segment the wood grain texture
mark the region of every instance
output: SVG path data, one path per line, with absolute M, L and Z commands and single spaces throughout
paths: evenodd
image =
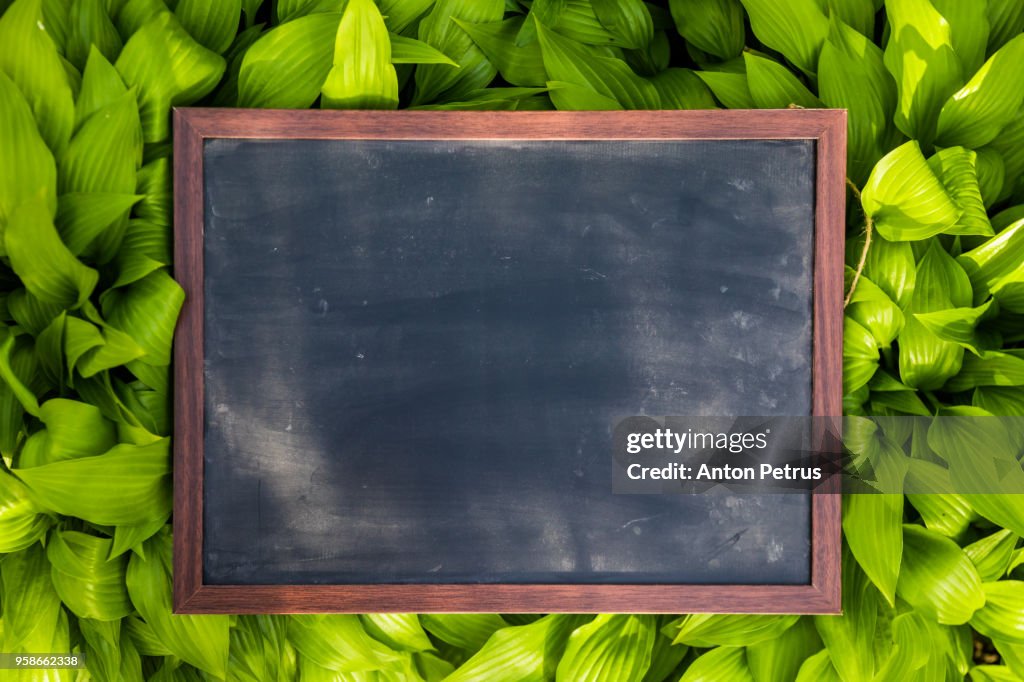
M 175 335 L 174 362 L 174 610 L 179 613 L 441 612 L 838 613 L 840 609 L 840 485 L 837 478 L 812 500 L 812 579 L 810 585 L 619 585 L 429 584 L 213 586 L 202 583 L 204 413 L 203 408 L 203 140 L 210 138 L 261 139 L 373 139 L 402 140 L 465 139 L 582 140 L 812 139 L 817 145 L 813 334 L 813 415 L 827 417 L 841 416 L 846 111 L 832 110 L 569 112 L 286 111 L 223 109 L 175 109 L 175 276 L 187 295 Z

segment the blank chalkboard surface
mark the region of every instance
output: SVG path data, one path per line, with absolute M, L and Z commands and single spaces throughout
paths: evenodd
M 835 303 L 841 293 L 842 114 L 838 112 L 751 112 L 718 120 L 728 134 L 699 133 L 720 112 L 639 112 L 629 115 L 258 112 L 184 110 L 177 112 L 177 273 L 190 298 L 176 340 L 176 605 L 179 611 L 658 610 L 829 611 L 838 606 L 837 509 L 834 496 L 784 494 L 612 495 L 611 435 L 617 421 L 631 415 L 818 415 L 838 413 L 838 360 Z

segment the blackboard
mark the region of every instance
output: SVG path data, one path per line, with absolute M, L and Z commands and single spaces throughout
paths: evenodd
M 825 612 L 838 606 L 838 505 L 833 495 L 613 495 L 609 436 L 617 420 L 630 415 L 836 415 L 840 394 L 844 114 L 836 111 L 567 113 L 287 112 L 187 109 L 176 111 L 176 275 L 188 294 L 176 340 L 175 606 L 178 611 L 772 611 Z

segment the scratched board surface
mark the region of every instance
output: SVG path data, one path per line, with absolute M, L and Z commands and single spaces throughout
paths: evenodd
M 204 582 L 214 584 L 417 583 L 728 583 L 805 584 L 810 583 L 810 499 L 803 495 L 613 495 L 611 436 L 616 420 L 629 415 L 808 415 L 811 410 L 811 326 L 815 149 L 811 141 L 342 141 L 213 139 L 205 142 L 205 393 Z

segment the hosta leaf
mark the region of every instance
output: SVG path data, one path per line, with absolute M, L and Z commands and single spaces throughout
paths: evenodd
M 987 602 L 977 570 L 963 551 L 955 543 L 944 536 L 916 525 L 904 525 L 904 551 L 897 589 L 899 596 L 924 613 L 944 624 L 961 624 L 971 619 L 972 615 Z
M 825 0 L 824 4 L 828 9 L 828 13 L 831 17 L 839 20 L 869 39 L 874 35 L 875 23 L 875 15 L 882 2 L 874 0 Z
M 0 632 L 0 646 L 7 652 L 43 651 L 34 647 L 51 645 L 60 626 L 61 607 L 60 599 L 52 584 L 44 549 L 40 546 L 34 546 L 26 550 L 6 555 L 0 562 L 0 603 L 3 607 L 2 616 L 3 628 Z
M 307 108 L 315 101 L 332 67 L 335 39 L 341 16 L 335 13 L 317 13 L 281 24 L 259 38 L 245 53 L 238 78 L 238 107 Z
M 907 484 L 910 489 L 925 491 L 924 494 L 908 495 L 908 500 L 917 509 L 928 528 L 949 537 L 957 537 L 966 530 L 970 523 L 979 517 L 965 496 L 952 493 L 953 488 L 948 469 L 932 462 L 912 458 L 907 475 Z M 951 491 L 943 493 L 938 491 Z
M 974 304 L 981 303 L 996 283 L 1016 270 L 1024 260 L 1024 218 L 1003 229 L 999 234 L 980 245 L 960 255 L 956 260 L 967 273 L 974 291 Z
M 173 205 L 171 179 L 170 158 L 162 157 L 150 161 L 140 168 L 136 175 L 137 183 L 135 193 L 142 196 L 141 202 L 135 207 L 134 216 L 143 220 L 147 220 L 165 226 L 170 226 L 171 222 Z
M 115 61 L 124 45 L 107 11 L 107 3 L 103 0 L 72 0 L 69 15 L 71 30 L 67 38 L 66 56 L 80 70 L 85 68 L 91 51 L 95 50 L 102 54 L 108 61 Z
M 993 53 L 1010 40 L 1021 33 L 1024 28 L 1024 4 L 1019 0 L 988 0 L 985 4 L 990 28 L 988 48 L 988 53 Z
M 652 42 L 654 33 L 653 23 L 650 13 L 642 0 L 590 0 L 596 16 L 601 23 L 618 41 L 623 47 L 634 49 L 640 49 Z
M 572 40 L 589 45 L 618 45 L 618 40 L 600 22 L 597 18 L 590 0 L 565 0 L 564 6 L 559 13 L 554 28 L 558 33 Z M 543 17 L 534 17 L 539 19 L 543 22 Z
M 178 313 L 184 301 L 184 291 L 164 270 L 158 270 L 129 286 L 108 291 L 103 298 L 103 314 L 111 325 L 129 335 L 147 353 L 143 360 L 148 364 L 160 366 L 169 364 L 172 337 Z
M 691 70 L 680 68 L 668 68 L 649 79 L 659 94 L 662 107 L 669 109 L 711 109 L 716 108 L 716 103 L 709 89 L 699 77 Z
M 956 343 L 978 355 L 982 354 L 982 346 L 998 345 L 998 338 L 987 335 L 976 329 L 980 319 L 987 315 L 993 301 L 991 298 L 988 302 L 976 308 L 955 308 L 925 313 L 915 313 L 914 317 L 929 331 L 942 340 Z
M 928 164 L 944 186 L 948 195 L 960 212 L 960 216 L 956 224 L 946 233 L 992 236 L 994 232 L 988 219 L 979 184 L 976 168 L 977 153 L 962 147 L 950 147 L 942 150 L 929 158 Z
M 397 33 L 401 32 L 424 14 L 433 4 L 435 0 L 379 0 L 378 5 L 388 27 L 390 31 Z
M 976 72 L 984 62 L 989 33 L 989 26 L 984 3 L 965 3 L 958 0 L 930 0 L 935 8 L 949 24 L 953 48 L 962 66 L 965 78 Z
M 125 94 L 128 90 L 114 66 L 94 45 L 90 50 L 83 74 L 81 90 L 75 104 L 75 130 L 81 127 L 82 123 L 97 111 L 113 103 Z
M 1005 666 L 995 665 L 979 665 L 970 669 L 970 679 L 974 682 L 1018 682 L 1021 678 L 1017 675 L 1009 668 Z
M 454 672 L 445 682 L 475 682 L 482 679 L 491 682 L 542 682 L 553 678 L 553 671 L 546 673 L 546 669 L 551 667 L 546 660 L 548 654 L 557 654 L 550 639 L 561 639 L 563 630 L 575 623 L 570 616 L 550 615 L 526 625 L 507 627 L 497 630 L 480 650 Z
M 677 30 L 686 41 L 704 52 L 711 54 L 721 59 L 726 60 L 739 56 L 745 44 L 744 11 L 739 0 L 713 0 L 697 3 L 686 0 L 670 0 L 669 5 Z
M 497 71 L 471 39 L 469 35 L 456 24 L 453 19 L 475 24 L 497 22 L 503 18 L 504 3 L 500 0 L 437 0 L 429 14 L 420 21 L 417 37 L 455 60 L 460 65 L 458 69 L 442 64 L 429 64 L 418 67 L 415 73 L 416 90 L 413 104 L 424 104 L 436 101 L 441 96 L 447 94 L 450 100 L 458 99 L 460 93 L 484 87 L 490 83 Z
M 675 679 L 672 675 L 689 651 L 689 647 L 674 644 L 671 637 L 662 632 L 664 626 L 668 625 L 673 618 L 672 616 L 664 615 L 658 617 L 656 624 L 656 632 L 651 653 L 651 664 L 643 678 L 643 682 L 661 682 L 668 679 Z
M 31 107 L 40 133 L 52 152 L 58 157 L 62 154 L 70 137 L 74 120 L 73 96 L 68 77 L 56 48 L 46 30 L 40 0 L 16 0 L 0 17 L 0 67 L 0 71 L 8 76 L 19 89 Z
M 391 44 L 386 26 L 373 0 L 348 0 L 335 37 L 334 64 L 323 85 L 321 107 L 329 108 L 395 109 L 398 105 L 398 83 L 396 71 L 391 62 Z
M 934 8 L 929 0 L 886 0 L 885 4 L 891 28 L 891 34 L 884 53 L 885 64 L 896 80 L 898 96 L 895 124 L 907 136 L 929 145 L 933 139 L 940 110 L 949 97 L 963 85 L 962 67 L 954 51 L 949 22 Z
M 795 678 L 795 682 L 842 682 L 831 661 L 828 650 L 824 650 L 807 658 L 801 666 Z
M 534 0 L 529 6 L 514 41 L 516 47 L 525 47 L 536 40 L 536 28 L 537 22 L 549 27 L 556 25 L 567 6 L 566 0 Z M 595 14 L 594 19 L 598 21 Z M 593 9 L 591 2 L 591 10 Z
M 797 616 L 724 615 L 706 614 L 693 614 L 683 617 L 678 623 L 678 631 L 673 642 L 699 647 L 748 645 L 780 636 L 797 621 Z
M 1022 108 L 1012 120 L 987 147 L 999 154 L 1004 163 L 1006 181 L 999 196 L 1000 200 L 1010 197 L 1016 188 L 1019 194 L 1019 179 L 1024 172 L 1024 108 Z M 1014 178 L 1018 179 L 1015 186 Z
M 580 45 L 538 25 L 538 35 L 546 71 L 552 81 L 565 82 L 589 89 L 604 97 L 616 101 L 625 109 L 659 109 L 660 101 L 657 91 L 651 83 L 633 73 L 623 61 L 609 57 L 599 56 Z
M 743 55 L 746 64 L 747 82 L 753 100 L 759 108 L 774 108 L 783 109 L 795 104 L 804 108 L 814 108 L 824 106 L 793 74 L 789 69 L 769 59 L 748 52 Z
M 861 276 L 846 311 L 848 316 L 869 331 L 876 343 L 883 347 L 888 347 L 902 329 L 904 322 L 904 316 L 898 305 L 878 286 L 865 276 Z M 852 281 L 854 272 L 851 268 L 846 267 L 847 289 Z
M 136 282 L 170 263 L 169 228 L 163 225 L 142 220 L 130 221 L 121 247 L 115 261 L 118 271 L 118 277 L 112 287 L 122 287 Z
M 1008 529 L 1004 529 L 986 536 L 964 547 L 965 552 L 977 569 L 982 582 L 994 581 L 1004 576 L 1010 565 L 1018 536 Z
M 878 344 L 869 331 L 847 316 L 844 320 L 843 366 L 843 390 L 844 394 L 853 392 L 867 383 L 878 369 L 879 363 Z
M 983 147 L 977 151 L 976 166 L 977 178 L 984 205 L 987 209 L 997 202 L 1006 181 L 1006 173 L 1005 164 L 1000 154 L 990 147 Z M 992 229 L 996 229 L 994 224 Z
M 0 554 L 20 551 L 34 544 L 44 535 L 52 523 L 52 519 L 43 513 L 41 509 L 34 503 L 28 490 L 20 480 L 7 473 L 0 471 Z
M 986 387 L 974 389 L 972 404 L 983 409 L 996 416 L 1024 416 L 1024 392 L 1015 388 L 999 387 Z
M 114 65 L 128 86 L 136 88 L 139 104 L 139 110 L 145 142 L 165 141 L 170 133 L 170 107 L 191 105 L 210 92 L 221 78 L 226 66 L 225 59 L 193 40 L 170 11 L 162 11 L 150 20 L 131 36 Z
M 234 682 L 284 682 L 295 679 L 296 656 L 294 650 L 287 639 L 288 617 L 277 615 L 260 615 L 237 619 L 230 632 L 231 642 L 229 652 L 229 678 Z
M 34 197 L 22 203 L 11 216 L 5 231 L 5 244 L 12 270 L 18 274 L 28 291 L 42 302 L 64 307 L 77 307 L 84 303 L 97 284 L 98 274 L 95 270 L 84 265 L 71 253 L 60 239 L 44 200 Z
M 876 163 L 895 143 L 895 130 L 892 125 L 896 102 L 896 84 L 885 67 L 881 49 L 872 42 L 833 15 L 828 36 L 822 48 L 818 65 L 818 85 L 820 99 L 830 107 L 848 109 L 848 166 L 854 182 L 862 185 Z
M 100 620 L 118 620 L 130 614 L 133 610 L 125 584 L 127 558 L 107 559 L 112 541 L 108 538 L 102 538 L 75 531 L 59 531 L 50 535 L 47 547 L 47 556 L 51 565 L 51 576 L 55 589 L 69 609 L 80 618 L 90 618 Z
M 473 652 L 479 650 L 495 632 L 507 626 L 506 622 L 497 614 L 423 614 L 420 618 L 422 624 L 425 629 L 439 639 L 452 645 Z
M 992 351 L 988 351 L 980 357 L 972 355 L 965 356 L 962 370 L 947 382 L 945 390 L 955 392 L 968 390 L 980 386 L 1024 386 L 1024 358 L 1007 353 Z
M 73 255 L 79 256 L 102 233 L 115 222 L 126 217 L 130 208 L 140 200 L 143 196 L 127 193 L 122 194 L 109 192 L 75 192 L 60 196 L 58 200 L 58 210 L 55 223 L 61 238 Z
M 522 46 L 516 46 L 515 39 L 524 24 L 523 17 L 515 17 L 504 21 L 485 24 L 470 24 L 455 19 L 456 24 L 466 32 L 487 58 L 498 70 L 502 77 L 511 84 L 519 86 L 542 86 L 548 81 L 539 43 L 534 41 Z
M 11 433 L 3 435 L 10 441 L 11 447 L 7 450 L 12 450 L 17 441 L 17 432 L 21 426 L 21 413 L 12 405 L 16 401 L 24 411 L 34 416 L 39 416 L 39 404 L 32 387 L 37 373 L 39 363 L 31 342 L 24 334 L 19 338 L 5 327 L 2 335 L 6 337 L 0 345 L 0 376 L 3 380 L 3 390 L 2 397 L 8 410 L 5 416 L 15 427 Z
M 756 107 L 748 86 L 746 73 L 713 72 L 709 71 L 696 71 L 696 75 L 701 79 L 719 101 L 727 108 L 752 109 Z
M 161 645 L 188 663 L 219 678 L 224 678 L 227 668 L 230 620 L 228 616 L 211 616 L 172 615 L 171 574 L 171 538 L 169 533 L 162 533 L 147 541 L 145 548 L 145 559 L 136 553 L 131 556 L 126 577 L 127 588 L 133 604 Z M 147 653 L 140 645 L 140 653 Z
M 45 433 L 49 452 L 47 462 L 53 462 L 102 454 L 115 446 L 117 442 L 115 424 L 105 418 L 97 407 L 90 404 L 74 400 L 59 398 L 53 398 L 43 403 L 40 407 L 39 418 L 46 427 Z
M 872 216 L 876 228 L 883 238 L 893 241 L 920 240 L 950 229 L 957 223 L 960 213 L 937 176 L 925 159 L 917 142 L 912 140 L 891 151 L 875 166 L 862 192 L 862 203 L 865 213 Z
M 557 668 L 556 680 L 576 682 L 599 681 L 613 679 L 625 682 L 640 682 L 651 664 L 651 651 L 656 633 L 654 616 L 618 615 L 604 614 L 575 630 L 570 637 L 564 654 Z
M 159 15 L 168 11 L 169 5 L 162 0 L 118 0 L 124 4 L 112 15 L 122 38 L 127 40 L 138 31 L 147 23 Z
M 824 643 L 836 671 L 841 679 L 850 681 L 871 679 L 874 659 L 872 648 L 878 616 L 878 593 L 848 551 L 844 552 L 842 563 L 842 601 L 844 608 L 844 616 L 840 618 L 832 616 L 813 616 L 815 626 Z M 798 679 L 804 679 L 803 672 Z
M 891 606 L 895 606 L 895 591 L 900 568 L 903 545 L 902 520 L 903 514 L 903 496 L 887 494 L 849 494 L 843 496 L 843 527 L 844 535 L 852 553 L 868 577 Z
M 797 623 L 775 639 L 768 640 L 746 647 L 747 662 L 755 682 L 774 682 L 778 680 L 794 680 L 805 659 L 821 649 L 823 645 L 811 618 L 801 618 Z
M 53 157 L 39 133 L 31 110 L 13 82 L 0 71 L 0 149 L 5 150 L 0 157 L 0 242 L 7 224 L 16 207 L 28 197 L 41 197 L 51 216 L 56 209 L 56 167 Z M 5 247 L 0 243 L 0 256 L 6 254 Z
M 712 649 L 698 657 L 685 671 L 679 682 L 755 682 L 747 663 L 745 650 L 741 647 L 729 647 L 723 646 Z
M 829 20 L 815 0 L 797 0 L 781 3 L 770 0 L 741 0 L 749 15 L 752 30 L 757 38 L 767 46 L 778 51 L 801 70 L 808 74 L 816 73 L 820 51 L 829 31 Z
M 339 12 L 343 10 L 347 0 L 279 0 L 275 7 L 277 23 L 282 24 L 287 23 L 299 18 L 318 13 L 330 13 Z
M 98 110 L 86 119 L 73 138 L 59 168 L 59 182 L 61 193 L 80 192 L 108 192 L 129 194 L 134 192 L 136 184 L 136 172 L 142 161 L 142 133 L 138 110 L 133 92 L 128 92 Z
M 864 274 L 902 308 L 908 307 L 912 298 L 916 277 L 916 263 L 912 246 L 906 242 L 893 242 L 877 236 L 868 252 Z M 850 245 L 857 249 L 862 247 L 862 242 L 855 241 Z
M 960 145 L 976 148 L 991 142 L 1019 111 L 1024 100 L 1024 75 L 1018 65 L 1024 60 L 1024 36 L 1018 36 L 1005 45 L 984 64 L 965 86 L 951 96 L 942 108 L 938 120 L 938 132 L 936 142 L 944 146 Z
M 1024 582 L 1013 580 L 1004 580 L 995 582 L 988 582 L 983 585 L 985 599 L 984 607 L 976 612 L 970 622 L 971 626 L 984 635 L 1015 644 L 1024 644 Z
M 446 64 L 454 67 L 458 67 L 457 63 L 443 53 L 424 42 L 411 38 L 392 33 L 389 34 L 391 43 L 391 60 L 393 64 Z
M 299 615 L 292 618 L 289 624 L 289 638 L 301 655 L 317 665 L 330 670 L 345 672 L 369 671 L 401 667 L 401 656 L 366 634 L 357 615 Z
M 370 635 L 382 642 L 390 648 L 403 651 L 426 651 L 434 648 L 415 614 L 368 614 L 360 616 L 363 626 Z
M 28 469 L 16 470 L 18 477 L 31 489 L 39 503 L 47 509 L 102 525 L 134 524 L 159 517 L 165 518 L 170 510 L 170 460 L 168 443 L 165 439 L 146 446 L 119 445 L 102 455 L 67 460 Z
M 241 0 L 178 0 L 174 11 L 180 23 L 196 41 L 213 52 L 222 53 L 228 49 L 238 30 L 241 11 Z

